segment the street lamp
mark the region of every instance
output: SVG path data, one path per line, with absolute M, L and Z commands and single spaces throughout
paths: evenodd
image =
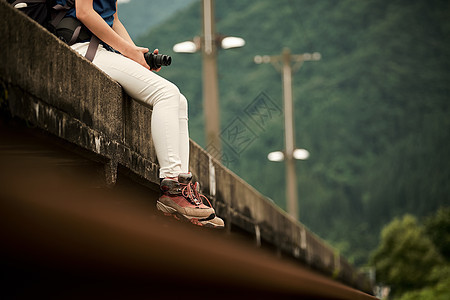
M 286 179 L 287 187 L 286 185 L 287 201 L 287 210 L 290 215 L 298 221 L 298 212 L 296 180 L 297 178 L 295 170 L 295 160 L 307 160 L 310 156 L 309 152 L 305 149 L 294 149 L 290 155 L 286 151 L 277 151 L 271 152 L 267 155 L 268 161 L 278 162 L 285 161 L 287 178 Z
M 239 37 L 226 36 L 228 37 L 223 37 L 221 41 L 221 48 L 225 49 L 229 49 L 243 47 L 245 44 L 245 40 Z
M 278 162 L 283 161 L 284 159 L 284 152 L 280 151 L 276 151 L 274 152 L 270 152 L 267 157 L 269 161 Z
M 217 69 L 217 48 L 229 49 L 245 46 L 245 40 L 238 37 L 224 36 L 215 34 L 214 13 L 214 0 L 203 0 L 203 37 L 196 37 L 191 41 L 187 41 L 174 45 L 173 51 L 179 53 L 194 53 L 201 50 L 203 59 L 203 100 L 207 149 L 216 154 L 216 158 L 220 159 L 221 153 L 220 128 Z
M 285 153 L 281 151 L 273 151 L 275 152 L 270 152 L 267 157 L 269 161 L 278 162 L 283 161 L 285 158 Z M 293 152 L 293 158 L 299 160 L 306 160 L 308 159 L 310 154 L 309 153 L 306 149 L 295 149 Z
M 225 36 L 217 35 L 215 40 L 216 46 L 225 49 L 239 48 L 245 46 L 245 41 L 243 38 L 230 36 Z M 191 41 L 187 41 L 175 44 L 173 47 L 173 51 L 177 53 L 195 53 L 202 49 L 201 44 L 201 37 L 197 36 Z
M 194 53 L 198 51 L 199 50 L 199 46 L 193 41 L 184 41 L 186 42 L 177 43 L 177 44 L 173 46 L 173 51 L 177 53 Z
M 298 70 L 302 65 L 304 61 L 316 61 L 321 59 L 321 54 L 317 52 L 313 53 L 307 53 L 292 55 L 289 49 L 285 48 L 280 55 L 273 56 L 263 55 L 258 55 L 254 57 L 255 64 L 270 63 L 282 74 L 283 85 L 284 113 L 285 148 L 284 152 L 277 151 L 269 154 L 270 158 L 274 159 L 274 161 L 280 161 L 284 160 L 286 163 L 286 187 L 287 211 L 294 219 L 298 220 L 298 205 L 296 181 L 296 172 L 294 159 L 305 159 L 309 157 L 309 153 L 303 149 L 295 149 L 294 128 L 294 120 L 293 115 L 294 109 L 293 105 L 292 82 L 292 73 Z

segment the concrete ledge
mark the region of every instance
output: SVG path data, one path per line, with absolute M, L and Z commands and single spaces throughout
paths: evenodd
M 156 163 L 156 155 L 151 141 L 150 128 L 151 110 L 133 101 L 125 94 L 120 86 L 105 74 L 37 24 L 1 0 L 1 18 L 0 22 L 3 45 L 0 49 L 0 77 L 8 94 L 8 101 L 11 113 L 36 125 L 64 139 L 98 154 L 108 160 L 113 167 L 120 163 L 151 182 L 158 183 L 158 167 Z M 114 177 L 108 179 L 114 181 Z
M 151 109 L 131 99 L 126 95 L 118 84 L 47 31 L 2 0 L 0 0 L 0 39 L 2 43 L 0 50 L 0 108 L 12 115 L 32 124 L 73 145 L 74 150 L 81 149 L 92 154 L 92 159 L 105 163 L 105 178 L 108 185 L 113 186 L 116 180 L 118 166 L 122 167 L 147 186 L 156 189 L 158 182 L 158 165 L 150 133 Z M 368 280 L 343 259 L 339 254 L 301 224 L 294 220 L 253 188 L 222 165 L 191 140 L 191 170 L 201 185 L 204 193 L 211 195 L 218 215 L 226 219 L 228 231 L 238 230 L 255 240 L 256 245 L 273 247 L 278 254 L 290 257 L 358 289 L 371 293 L 371 286 Z

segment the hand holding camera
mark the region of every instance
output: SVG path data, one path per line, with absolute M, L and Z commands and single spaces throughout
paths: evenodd
M 171 64 L 171 60 L 172 60 L 170 56 L 157 53 L 153 53 L 149 51 L 150 52 L 144 53 L 144 57 L 151 70 L 156 70 L 160 68 L 162 67 L 160 66 L 168 66 Z

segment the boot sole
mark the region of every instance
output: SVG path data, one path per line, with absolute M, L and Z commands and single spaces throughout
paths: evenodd
M 181 219 L 187 221 L 188 221 L 196 225 L 209 227 L 213 226 L 213 223 L 209 222 L 208 221 L 214 218 L 216 214 L 212 214 L 208 217 L 202 217 L 190 216 L 183 214 L 179 212 L 175 209 L 162 203 L 159 201 L 157 201 L 156 206 L 158 210 L 164 213 L 164 215 L 168 216 L 172 216 L 179 220 Z M 208 222 L 207 224 L 203 224 L 204 222 Z
M 206 218 L 199 218 L 185 215 L 179 212 L 175 209 L 171 207 L 167 206 L 162 203 L 158 201 L 156 205 L 158 210 L 160 211 L 166 216 L 172 217 L 179 221 L 186 221 L 198 226 L 203 226 L 201 227 L 220 229 L 224 228 L 224 226 L 222 225 L 218 225 L 210 221 L 215 218 L 215 214 L 213 214 Z
M 212 222 L 208 220 L 206 221 L 200 221 L 199 219 L 199 222 L 203 225 L 200 225 L 208 228 L 223 229 L 224 227 L 223 225 L 219 225 L 215 224 Z

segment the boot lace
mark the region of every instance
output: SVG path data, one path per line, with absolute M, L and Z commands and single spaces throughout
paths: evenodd
M 203 204 L 203 200 L 206 200 L 210 207 L 212 207 L 211 202 L 210 204 L 209 199 L 198 191 L 191 182 L 187 184 L 180 184 L 185 186 L 182 189 L 182 194 L 188 201 L 197 206 L 199 206 Z

